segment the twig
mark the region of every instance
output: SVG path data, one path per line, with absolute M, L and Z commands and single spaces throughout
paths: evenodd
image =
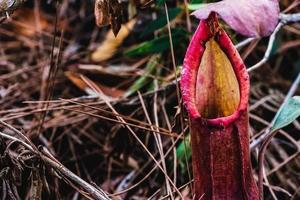
M 272 121 L 270 124 L 263 135 L 257 139 L 261 139 L 261 141 L 264 141 L 260 149 L 259 153 L 258 162 L 259 171 L 258 180 L 259 178 L 258 185 L 261 198 L 262 200 L 263 198 L 263 186 L 264 170 L 263 166 L 264 160 L 264 156 L 267 148 L 269 144 L 278 131 L 271 132 L 271 128 L 273 125 L 275 121 L 275 119 L 274 117 Z M 284 100 L 284 101 L 279 109 L 280 110 L 288 100 L 289 99 L 294 95 L 297 89 L 300 82 L 300 72 L 292 85 L 289 91 Z
M 285 24 L 293 22 L 299 22 L 300 20 L 300 13 L 292 14 L 285 14 L 281 13 L 279 17 L 280 21 L 276 27 L 274 31 L 271 35 L 269 39 L 269 40 L 266 52 L 265 53 L 263 59 L 254 65 L 248 68 L 247 71 L 250 72 L 258 68 L 267 62 L 271 54 L 274 44 L 276 37 L 276 36 L 279 31 Z
M 40 151 L 36 151 L 37 147 L 32 143 L 29 144 L 23 141 L 22 140 L 7 134 L 0 132 L 0 136 L 7 139 L 18 142 L 28 149 L 33 153 L 37 155 L 47 164 L 52 168 L 66 177 L 76 183 L 84 189 L 84 191 L 78 191 L 80 192 L 84 192 L 88 193 L 92 197 L 97 200 L 110 200 L 110 199 L 104 191 L 99 188 L 97 188 L 88 183 L 72 172 L 63 165 L 53 157 L 54 156 L 47 151 L 45 151 L 45 148 L 41 150 L 43 154 L 40 153 Z M 26 141 L 30 140 L 26 137 L 26 136 L 22 135 L 23 139 Z M 21 133 L 17 130 L 16 133 L 18 134 Z M 16 130 L 16 129 L 13 128 L 12 130 Z M 24 138 L 25 136 L 26 140 Z
M 270 130 L 274 123 L 275 119 L 276 118 L 274 118 L 261 136 L 251 142 L 250 147 L 251 150 L 255 149 L 258 145 L 264 141 L 271 133 Z M 285 102 L 294 95 L 300 83 L 300 72 L 297 77 L 293 83 L 283 102 L 282 104 L 283 106 Z
M 271 35 L 268 43 L 267 49 L 262 60 L 257 63 L 251 67 L 246 70 L 249 72 L 250 72 L 258 68 L 267 62 L 271 54 L 272 50 L 276 37 L 276 35 L 280 29 L 284 26 L 284 23 L 283 22 L 279 22 L 279 23 L 276 27 L 274 31 Z
M 25 143 L 28 144 L 32 147 L 33 147 L 34 150 L 38 150 L 37 149 L 34 145 L 23 133 L 12 126 L 1 120 L 0 119 L 0 124 L 14 132 L 22 139 L 27 142 Z
M 82 179 L 68 169 L 58 161 L 53 159 L 48 158 L 52 155 L 49 155 L 50 153 L 46 151 L 42 151 L 46 156 L 42 155 L 41 157 L 44 162 L 48 164 L 54 169 L 65 176 L 66 177 L 77 183 L 79 185 L 94 198 L 98 200 L 108 200 L 110 199 L 105 192 L 100 189 L 93 186 Z
M 252 42 L 254 40 L 258 38 L 248 38 L 244 40 L 235 45 L 235 46 L 237 49 L 243 47 L 248 44 Z
M 7 139 L 21 143 L 22 145 L 31 151 L 34 152 L 34 150 L 30 145 L 23 141 L 17 138 L 2 132 L 0 132 L 0 136 L 1 136 Z
M 280 14 L 280 20 L 284 22 L 284 23 L 293 22 L 299 22 L 300 20 L 300 13 L 296 13 L 294 14 Z

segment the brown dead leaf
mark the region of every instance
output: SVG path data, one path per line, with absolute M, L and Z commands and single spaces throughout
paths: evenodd
M 66 77 L 74 83 L 72 84 L 74 84 L 79 88 L 84 91 L 86 91 L 87 88 L 89 88 L 87 84 L 81 79 L 79 74 L 74 72 L 68 71 L 66 72 L 65 73 Z
M 106 35 L 104 40 L 101 44 L 91 55 L 91 60 L 95 62 L 101 62 L 110 59 L 116 52 L 119 46 L 120 46 L 130 33 L 133 28 L 135 23 L 136 23 L 136 19 L 134 18 L 121 27 L 119 34 L 115 37 L 111 29 Z
M 79 88 L 84 91 L 89 95 L 94 95 L 97 93 L 93 91 L 93 90 L 83 78 L 84 76 L 80 74 L 75 72 L 74 72 L 69 71 L 65 72 L 66 77 L 71 81 Z M 100 88 L 100 89 L 103 93 L 104 94 L 109 97 L 113 97 L 116 98 L 122 96 L 124 93 L 124 91 L 119 89 L 107 86 L 104 85 L 98 82 L 96 83 L 87 78 L 85 79 L 93 82 L 93 86 L 94 85 Z
M 96 24 L 99 26 L 111 25 L 114 34 L 116 37 L 121 27 L 122 21 L 122 14 L 123 10 L 122 5 L 118 0 L 96 0 L 95 2 L 95 6 L 94 13 L 95 11 Z
M 103 26 L 108 25 L 110 24 L 109 15 L 109 2 L 106 0 L 96 0 L 95 3 L 95 7 L 94 12 L 96 20 L 97 27 L 98 26 Z

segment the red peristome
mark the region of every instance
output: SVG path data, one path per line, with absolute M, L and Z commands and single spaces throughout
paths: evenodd
M 224 30 L 220 29 L 219 30 L 214 37 L 217 42 L 220 46 L 229 59 L 232 65 L 239 83 L 241 99 L 238 109 L 231 115 L 226 117 L 222 117 L 214 119 L 202 119 L 196 107 L 195 98 L 195 88 L 197 73 L 198 69 L 200 65 L 201 59 L 205 49 L 205 44 L 213 35 L 211 31 L 210 27 L 206 20 L 201 20 L 199 25 L 193 37 L 187 50 L 183 65 L 183 69 L 181 73 L 181 88 L 183 100 L 189 114 L 192 119 L 201 119 L 205 121 L 208 125 L 217 126 L 227 126 L 240 116 L 240 112 L 247 109 L 248 102 L 249 88 L 249 77 L 245 66 L 239 54 L 228 36 Z
M 215 15 L 207 20 L 201 21 L 193 37 L 189 46 L 185 57 L 181 79 L 181 89 L 184 103 L 190 116 L 191 137 L 192 147 L 192 156 L 194 180 L 194 199 L 213 200 L 259 200 L 258 190 L 252 174 L 252 168 L 250 159 L 248 127 L 249 120 L 248 113 L 249 78 L 244 64 L 237 51 L 225 31 L 218 27 L 211 27 L 211 20 L 217 25 Z M 205 49 L 205 43 L 213 36 L 230 61 L 239 84 L 240 94 L 240 102 L 238 108 L 233 114 L 229 116 L 211 119 L 205 119 L 200 115 L 196 106 L 196 101 L 195 96 L 197 72 Z

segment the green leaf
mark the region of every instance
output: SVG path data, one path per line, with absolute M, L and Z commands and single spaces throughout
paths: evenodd
M 126 97 L 130 96 L 131 95 L 139 90 L 147 84 L 152 79 L 148 76 L 154 74 L 157 64 L 158 62 L 159 64 L 159 60 L 161 57 L 160 53 L 155 55 L 151 56 L 145 68 L 145 72 L 140 78 L 136 80 L 133 84 L 124 95 Z
M 183 173 L 186 172 L 186 160 L 189 160 L 191 157 L 190 135 L 189 135 L 187 136 L 186 136 L 185 140 L 181 141 L 181 142 L 178 146 L 176 150 L 176 152 L 178 163 L 181 168 L 181 172 Z
M 297 59 L 296 58 L 293 64 L 293 71 L 292 71 L 295 76 L 300 73 L 300 58 Z
M 197 10 L 203 7 L 204 6 L 206 5 L 204 4 L 188 4 L 188 9 L 193 11 L 196 10 Z
M 203 3 L 203 0 L 193 0 L 189 3 L 194 4 L 199 4 Z
M 157 30 L 163 27 L 167 24 L 167 18 L 165 14 L 165 13 L 158 15 L 157 19 L 148 24 L 145 29 L 140 36 L 141 38 L 152 33 Z M 174 19 L 181 11 L 181 9 L 179 8 L 172 8 L 168 10 L 169 18 L 170 21 Z
M 287 101 L 280 109 L 277 113 L 272 127 L 271 126 L 271 131 L 273 132 L 286 126 L 293 122 L 295 120 L 300 116 L 300 96 L 295 96 L 287 100 Z
M 158 7 L 159 6 L 163 5 L 166 1 L 167 0 L 158 0 L 157 3 Z
M 143 55 L 151 53 L 160 53 L 170 48 L 169 39 L 169 35 L 164 35 L 162 36 L 149 41 L 144 42 L 136 46 L 135 46 L 124 52 L 125 56 L 136 56 Z M 177 29 L 172 33 L 172 37 L 173 45 L 175 46 L 183 42 L 181 41 L 186 38 L 185 37 L 187 33 L 181 29 Z

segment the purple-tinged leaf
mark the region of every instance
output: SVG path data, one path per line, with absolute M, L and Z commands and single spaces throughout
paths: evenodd
M 210 13 L 213 11 L 219 14 L 222 19 L 233 29 L 243 35 L 253 37 L 261 37 L 270 35 L 274 30 L 278 22 L 279 16 L 279 5 L 278 0 L 224 0 L 219 2 L 207 4 L 193 13 L 194 16 L 200 19 L 207 19 Z

